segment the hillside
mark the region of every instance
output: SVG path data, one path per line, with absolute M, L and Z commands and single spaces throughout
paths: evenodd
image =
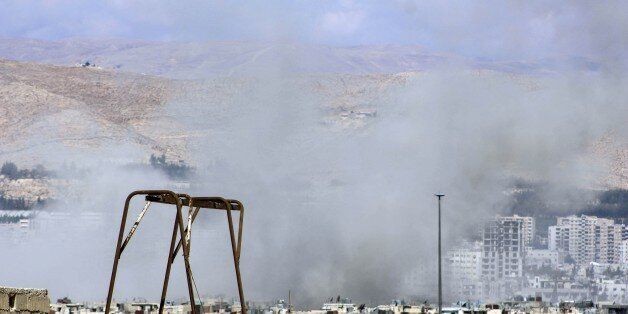
M 145 160 L 151 153 L 166 154 L 170 160 L 188 159 L 189 137 L 207 137 L 219 131 L 212 128 L 215 123 L 207 123 L 206 117 L 230 121 L 249 110 L 242 103 L 257 94 L 274 88 L 267 86 L 264 78 L 215 78 L 195 81 L 175 80 L 114 70 L 75 66 L 71 67 L 56 66 L 27 62 L 0 60 L 0 130 L 0 157 L 4 160 L 19 160 L 25 164 L 41 162 L 44 155 L 47 160 L 60 163 L 65 156 L 49 155 L 49 151 L 64 152 L 54 147 L 72 148 L 78 154 L 129 146 L 128 150 L 141 155 L 120 156 L 120 161 Z M 296 89 L 308 92 L 302 96 L 318 103 L 324 115 L 335 122 L 340 122 L 342 113 L 372 105 L 388 87 L 402 85 L 408 75 L 302 75 L 280 78 L 276 92 L 288 96 Z M 351 116 L 349 120 L 362 125 L 363 117 Z
M 342 47 L 305 44 L 226 41 L 222 42 L 154 42 L 113 39 L 102 40 L 71 39 L 59 41 L 46 41 L 30 39 L 0 39 L 0 58 L 22 61 L 30 61 L 69 66 L 88 61 L 107 69 L 115 69 L 179 79 L 193 79 L 230 76 L 264 75 L 271 73 L 310 74 L 388 74 L 411 71 L 424 71 L 443 67 L 460 66 L 476 69 L 486 69 L 509 73 L 543 75 L 569 70 L 594 71 L 604 66 L 594 60 L 582 57 L 560 56 L 536 60 L 476 60 L 457 55 L 430 51 L 420 46 L 385 45 Z
M 89 68 L 73 67 L 64 67 L 0 60 L 0 112 L 0 143 L 1 147 L 0 156 L 6 158 L 24 152 L 23 157 L 37 156 L 37 151 L 43 152 L 58 144 L 66 146 L 87 149 L 98 147 L 103 142 L 126 142 L 142 145 L 157 151 L 165 151 L 169 144 L 159 140 L 160 133 L 154 133 L 154 126 L 162 121 L 159 113 L 170 94 L 168 80 L 138 75 Z
M 55 66 L 46 64 L 0 60 L 0 161 L 18 161 L 21 167 L 44 162 L 52 167 L 86 156 L 87 160 L 104 158 L 118 164 L 147 161 L 151 154 L 165 154 L 170 161 L 183 160 L 192 165 L 212 160 L 211 145 L 232 145 L 237 141 L 256 147 L 255 131 L 264 129 L 268 141 L 315 150 L 325 147 L 308 147 L 306 143 L 316 142 L 317 131 L 334 132 L 349 137 L 370 132 L 368 126 L 379 121 L 393 122 L 404 114 L 398 107 L 398 92 L 408 93 L 407 84 L 415 84 L 428 74 L 421 72 L 359 74 L 340 74 L 322 73 L 215 77 L 199 80 L 181 80 L 128 72 L 118 69 L 72 66 Z M 612 172 L 599 179 L 594 188 L 627 188 L 628 182 L 626 172 L 626 141 L 619 135 L 611 132 L 588 149 L 587 155 L 582 157 L 586 164 L 608 163 L 604 166 Z M 512 83 L 531 93 L 543 88 L 533 77 L 490 71 L 479 71 L 470 75 L 475 79 Z M 275 130 L 299 130 L 300 136 L 289 139 L 295 143 L 285 143 L 284 135 Z M 317 130 L 301 129 L 300 125 L 317 128 Z

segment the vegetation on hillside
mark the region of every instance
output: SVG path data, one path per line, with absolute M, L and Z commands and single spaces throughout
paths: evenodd
M 546 217 L 551 217 L 584 214 L 607 218 L 624 219 L 628 217 L 628 190 L 624 189 L 617 189 L 602 191 L 595 191 L 575 189 L 560 189 L 560 187 L 553 187 L 546 183 L 532 183 L 517 179 L 513 185 L 513 192 L 507 204 L 504 208 L 505 214 L 511 215 L 516 214 L 521 216 Z
M 628 190 L 624 189 L 613 189 L 615 190 L 610 190 L 600 193 L 597 203 L 587 208 L 581 213 L 587 215 L 593 215 L 601 217 L 605 217 L 619 219 L 624 219 L 628 218 Z
M 617 189 L 602 191 L 571 189 L 556 187 L 544 182 L 531 182 L 519 179 L 513 181 L 511 194 L 502 210 L 503 215 L 511 215 L 530 216 L 535 217 L 535 231 L 539 238 L 546 238 L 549 226 L 556 224 L 556 217 L 575 215 L 587 215 L 613 219 L 618 223 L 628 223 L 628 189 Z M 541 247 L 541 243 L 533 243 L 537 247 Z
M 149 161 L 152 168 L 157 169 L 163 172 L 167 175 L 172 179 L 184 179 L 188 178 L 192 171 L 192 168 L 181 161 L 177 163 L 167 161 L 165 154 L 158 156 L 151 154 Z
M 45 200 L 39 199 L 33 202 L 25 200 L 24 198 L 8 198 L 0 193 L 0 210 L 30 210 L 35 208 L 42 207 L 46 202 Z
M 19 169 L 15 163 L 8 161 L 1 166 L 0 171 L 0 175 L 3 175 L 8 178 L 13 180 L 26 178 L 31 179 L 39 179 L 53 176 L 52 172 L 47 170 L 41 165 L 36 166 L 32 169 Z

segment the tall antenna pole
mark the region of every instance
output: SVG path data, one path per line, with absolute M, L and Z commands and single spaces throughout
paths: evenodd
M 442 260 L 441 253 L 441 198 L 446 195 L 439 193 L 434 195 L 438 198 L 438 314 L 442 314 L 442 273 L 441 258 Z

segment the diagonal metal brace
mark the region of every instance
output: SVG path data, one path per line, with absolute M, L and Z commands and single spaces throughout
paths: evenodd
M 120 253 L 124 251 L 125 248 L 134 234 L 138 227 L 145 214 L 149 208 L 151 203 L 150 201 L 146 201 L 145 205 L 143 209 L 138 216 L 138 217 L 135 222 L 131 228 L 122 245 L 120 249 Z

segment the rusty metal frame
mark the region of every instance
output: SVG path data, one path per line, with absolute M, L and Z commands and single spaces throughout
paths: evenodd
M 227 212 L 227 219 L 229 230 L 235 270 L 239 296 L 242 314 L 246 314 L 247 311 L 245 301 L 239 264 L 241 249 L 244 212 L 244 205 L 238 200 L 225 199 L 221 197 L 187 197 L 180 200 L 183 206 L 189 206 L 192 210 L 189 214 L 188 218 L 190 221 L 189 227 L 192 226 L 201 208 L 224 210 Z M 174 204 L 176 200 L 171 195 L 165 194 L 163 195 L 146 195 L 146 201 L 161 203 Z M 186 235 L 191 231 L 186 227 L 174 250 L 173 260 L 169 261 L 172 263 L 179 249 L 183 246 L 184 250 L 187 245 L 189 253 L 190 242 L 186 241 Z M 236 240 L 233 222 L 232 209 L 240 212 L 238 225 L 237 240 Z
M 176 205 L 176 215 L 173 228 L 167 264 L 164 279 L 159 309 L 159 313 L 162 314 L 164 308 L 171 267 L 172 262 L 176 256 L 174 250 L 178 232 L 185 236 L 181 211 L 182 207 L 182 199 L 187 201 L 188 205 L 193 203 L 192 198 L 188 195 L 183 194 L 181 195 L 169 190 L 139 190 L 131 193 L 127 196 L 122 216 L 113 264 L 106 305 L 105 314 L 109 314 L 117 272 L 119 259 L 124 248 L 122 244 L 130 202 L 134 196 L 138 195 L 153 196 L 160 196 L 172 199 L 172 205 Z M 184 262 L 186 271 L 186 277 L 188 284 L 188 291 L 190 299 L 192 314 L 196 314 L 193 290 L 192 291 L 191 270 L 189 263 L 189 249 L 186 242 L 183 241 Z M 130 239 L 135 231 L 139 222 L 147 210 L 146 206 L 140 216 L 132 228 L 130 234 L 126 237 Z M 129 241 L 125 239 L 125 246 Z

